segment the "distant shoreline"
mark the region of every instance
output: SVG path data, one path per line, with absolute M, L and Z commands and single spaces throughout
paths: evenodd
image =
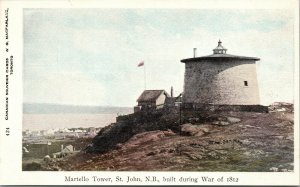
M 85 128 L 94 127 L 98 128 L 100 127 L 104 127 L 111 124 L 112 123 L 116 122 L 116 118 L 119 114 L 81 114 L 77 113 L 69 114 L 65 114 L 59 113 L 61 114 L 23 114 L 23 123 L 22 130 L 25 131 L 25 130 L 36 131 L 53 129 L 74 128 L 81 128 L 79 127 Z
M 126 107 L 106 106 L 86 106 L 66 105 L 53 104 L 37 103 L 24 103 L 23 106 L 23 113 L 26 114 L 79 114 L 117 114 L 121 115 L 128 114 L 133 112 L 133 107 Z

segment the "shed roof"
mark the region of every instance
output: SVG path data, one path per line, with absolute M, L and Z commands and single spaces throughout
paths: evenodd
M 182 98 L 181 95 L 177 97 L 167 97 L 165 101 L 165 103 L 171 105 L 169 104 L 174 104 L 176 102 L 182 102 Z
M 69 145 L 65 147 L 62 151 L 63 152 L 73 152 L 73 146 L 71 145 Z
M 156 100 L 161 94 L 165 94 L 168 98 L 169 96 L 169 94 L 164 90 L 144 90 L 142 94 L 141 94 L 137 100 L 137 102 L 147 102 L 156 101 Z

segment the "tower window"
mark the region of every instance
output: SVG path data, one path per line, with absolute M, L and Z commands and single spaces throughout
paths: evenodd
M 244 86 L 248 86 L 248 81 L 244 81 Z

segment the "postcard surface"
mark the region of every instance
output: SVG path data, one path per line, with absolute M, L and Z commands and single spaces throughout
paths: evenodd
M 299 2 L 294 0 L 284 1 L 241 1 L 237 0 L 219 1 L 139 1 L 59 1 L 55 2 L 42 1 L 4 1 L 0 1 L 0 55 L 1 118 L 0 147 L 0 184 L 47 185 L 299 185 Z

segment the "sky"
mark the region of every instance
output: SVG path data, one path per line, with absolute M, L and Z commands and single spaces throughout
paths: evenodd
M 197 48 L 197 56 L 211 55 L 220 38 L 228 54 L 256 57 L 261 59 L 257 64 L 257 70 L 259 85 L 261 104 L 266 105 L 276 101 L 293 102 L 294 43 L 293 26 L 294 21 L 293 11 L 285 9 L 281 10 L 238 10 L 230 9 L 226 10 L 200 9 L 24 9 L 24 64 L 23 69 L 24 103 L 46 103 L 76 105 L 114 106 L 134 106 L 138 97 L 144 89 L 144 67 L 146 74 L 146 89 L 165 89 L 168 93 L 173 85 L 175 95 L 183 92 L 184 76 L 184 64 L 179 60 L 193 57 L 193 48 Z M 136 67 L 142 61 L 146 64 L 142 67 Z

